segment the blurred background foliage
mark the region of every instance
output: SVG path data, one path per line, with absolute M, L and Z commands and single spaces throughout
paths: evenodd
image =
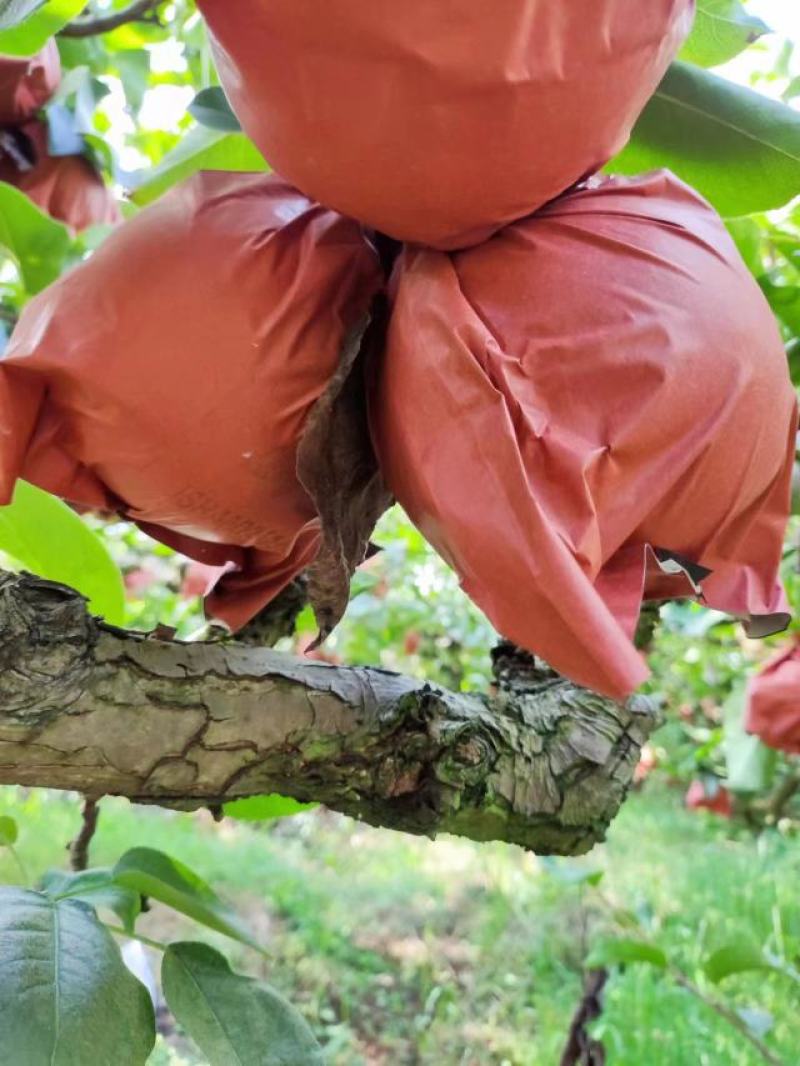
M 320 810 L 264 825 L 133 809 L 120 801 L 106 801 L 96 848 L 98 861 L 107 862 L 144 838 L 192 864 L 239 903 L 273 953 L 268 972 L 312 1020 L 333 1064 L 552 1064 L 563 1046 L 587 956 L 600 937 L 624 935 L 656 940 L 702 985 L 702 959 L 727 942 L 754 944 L 791 967 L 800 960 L 800 761 L 768 750 L 741 729 L 745 681 L 792 633 L 754 643 L 735 622 L 692 603 L 666 605 L 649 655 L 654 677 L 647 687 L 663 698 L 667 722 L 644 753 L 635 793 L 605 845 L 583 864 L 547 863 L 508 847 L 420 841 L 366 829 Z M 722 208 L 733 237 L 781 325 L 793 381 L 800 387 L 800 203 L 784 191 L 773 204 L 770 181 L 800 193 L 800 18 L 788 0 L 701 0 L 697 26 L 668 89 L 652 103 L 631 146 L 611 168 L 631 172 L 656 163 L 672 166 Z M 197 168 L 257 169 L 266 165 L 220 102 L 204 28 L 191 0 L 158 4 L 158 21 L 129 23 L 103 36 L 58 38 L 66 75 L 51 123 L 80 142 L 130 215 Z M 334 663 L 379 665 L 464 690 L 487 689 L 493 631 L 402 513 L 396 508 L 385 517 L 375 539 L 383 550 L 357 574 L 347 619 L 317 655 Z M 0 509 L 0 560 L 6 568 L 23 567 L 81 587 L 96 611 L 116 623 L 147 631 L 162 623 L 188 639 L 204 626 L 200 598 L 210 574 L 121 522 L 73 511 L 24 485 L 11 508 Z M 614 976 L 597 1030 L 617 1066 L 735 1066 L 764 1061 L 741 1033 L 675 981 L 635 964 Z M 108 230 L 97 226 L 76 237 L 0 182 L 0 348 L 26 300 L 101 244 Z M 790 1064 L 799 1061 L 798 983 L 778 973 L 735 975 L 728 984 L 731 1007 Z M 19 851 L 34 875 L 61 862 L 61 850 L 77 826 L 76 799 L 7 788 L 0 807 L 23 822 Z M 786 542 L 783 574 L 800 630 L 800 517 L 793 517 Z M 167 1027 L 153 1063 L 201 1062 L 181 1036 Z M 709 108 L 685 123 L 674 107 L 695 85 Z M 755 130 L 762 159 L 754 172 L 730 172 Z M 156 911 L 145 918 L 152 935 L 168 939 L 176 918 Z M 302 652 L 313 635 L 313 619 L 306 612 L 288 649 Z M 760 109 L 782 102 L 795 118 L 789 122 L 767 121 Z M 0 852 L 0 878 L 17 879 L 12 860 Z M 733 117 L 734 135 L 719 132 L 719 107 Z M 115 0 L 92 4 L 94 13 L 127 6 Z M 0 28 L 0 53 L 15 42 Z

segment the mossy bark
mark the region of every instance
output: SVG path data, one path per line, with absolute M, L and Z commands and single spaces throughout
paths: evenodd
M 70 589 L 26 575 L 0 574 L 0 782 L 81 791 L 90 796 L 118 793 L 135 801 L 182 808 L 216 805 L 238 797 L 274 792 L 321 803 L 372 824 L 418 834 L 452 833 L 478 840 L 501 839 L 542 853 L 579 855 L 602 839 L 630 785 L 641 745 L 659 722 L 649 700 L 637 697 L 623 706 L 573 685 L 531 658 L 507 648 L 496 655 L 497 689 L 493 698 L 460 695 L 379 669 L 333 667 L 265 650 L 210 643 L 178 643 L 149 638 L 108 627 L 87 614 L 83 599 Z

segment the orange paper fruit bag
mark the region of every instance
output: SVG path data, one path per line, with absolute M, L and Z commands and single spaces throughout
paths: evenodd
M 27 305 L 0 366 L 0 503 L 8 502 L 18 476 L 79 505 L 117 512 L 162 542 L 208 565 L 231 565 L 207 600 L 209 614 L 238 629 L 315 557 L 319 543 L 318 515 L 296 475 L 296 448 L 308 414 L 338 366 L 342 342 L 383 282 L 380 266 L 359 225 L 314 204 L 278 180 L 260 175 L 205 173 L 192 178 L 114 232 L 88 262 L 66 275 Z
M 36 113 L 53 95 L 60 83 L 61 71 L 58 49 L 55 41 L 51 39 L 40 53 L 32 57 L 0 56 L 0 126 L 16 125 L 33 117 Z
M 770 661 L 748 684 L 745 727 L 747 731 L 758 736 L 767 746 L 795 755 L 800 755 L 800 644 L 796 641 Z
M 396 238 L 449 249 L 476 243 L 508 222 L 526 215 L 605 163 L 625 144 L 634 123 L 689 29 L 695 0 L 407 0 L 402 4 L 386 0 L 198 0 L 213 35 L 219 74 L 236 114 L 271 166 L 311 197 Z
M 750 620 L 753 633 L 785 627 L 788 611 L 777 575 L 788 512 L 796 417 L 783 346 L 768 306 L 715 212 L 690 189 L 665 172 L 634 179 L 596 179 L 472 249 L 451 254 L 407 248 L 394 272 L 393 312 L 386 353 L 373 396 L 373 432 L 388 484 L 423 533 L 460 575 L 464 588 L 506 637 L 544 657 L 558 672 L 612 697 L 624 697 L 648 677 L 644 662 L 631 642 L 642 599 L 694 595 L 700 586 L 706 603 Z
M 117 223 L 121 216 L 114 197 L 88 159 L 79 155 L 51 156 L 48 150 L 47 124 L 40 120 L 32 120 L 18 128 L 17 147 L 13 157 L 0 149 L 0 180 L 13 185 L 26 194 L 30 200 L 53 218 L 63 222 L 72 230 L 78 232 L 92 225 Z

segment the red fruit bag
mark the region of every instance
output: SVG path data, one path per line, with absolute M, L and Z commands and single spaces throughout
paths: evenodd
M 478 243 L 504 224 L 526 215 L 608 161 L 625 144 L 634 123 L 690 28 L 695 0 L 408 0 L 400 5 L 392 0 L 197 0 L 213 35 L 218 72 L 238 118 L 273 168 L 312 197 L 396 238 L 447 249 Z
M 733 814 L 733 805 L 731 795 L 723 785 L 715 783 L 707 786 L 703 780 L 695 779 L 691 783 L 687 791 L 684 803 L 689 810 L 699 810 L 704 809 L 725 818 L 731 818 Z
M 358 224 L 314 204 L 280 181 L 262 175 L 207 173 L 192 178 L 115 231 L 92 257 L 28 303 L 0 365 L 0 503 L 8 502 L 18 476 L 76 504 L 119 513 L 168 546 L 211 566 L 229 566 L 207 601 L 210 615 L 238 629 L 317 556 L 320 539 L 318 513 L 296 475 L 298 441 L 310 411 L 338 367 L 345 336 L 365 312 L 382 282 L 381 265 Z
M 45 105 L 59 86 L 61 75 L 59 52 L 55 42 L 52 38 L 40 53 L 32 57 L 0 56 L 0 126 L 17 125 L 33 117 L 39 109 Z
M 78 155 L 57 157 L 49 155 L 47 125 L 43 121 L 35 120 L 22 125 L 17 132 L 17 144 L 13 156 L 0 146 L 0 181 L 6 181 L 24 192 L 35 204 L 52 217 L 63 222 L 76 232 L 95 224 L 114 224 L 122 219 L 114 197 L 88 159 Z
M 750 680 L 747 692 L 747 704 L 745 724 L 747 731 L 757 736 L 770 747 L 795 755 L 800 754 L 800 644 L 797 640 L 768 662 L 760 672 Z
M 613 697 L 625 697 L 649 676 L 632 640 L 642 600 L 702 595 L 707 604 L 750 620 L 751 633 L 764 635 L 787 625 L 787 607 L 777 576 L 788 510 L 797 413 L 783 346 L 769 308 L 716 214 L 697 194 L 665 172 L 634 179 L 596 179 L 470 250 L 450 254 L 409 247 L 397 263 L 387 349 L 375 388 L 370 419 L 388 485 L 428 540 L 460 575 L 464 589 L 506 637 L 533 651 L 574 681 Z

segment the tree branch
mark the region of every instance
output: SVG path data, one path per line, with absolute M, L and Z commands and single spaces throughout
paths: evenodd
M 156 21 L 154 9 L 161 0 L 135 0 L 128 7 L 108 15 L 91 18 L 80 18 L 62 28 L 58 35 L 66 37 L 83 38 L 104 34 L 134 21 L 152 22 Z
M 737 1011 L 721 1001 L 710 996 L 697 987 L 683 972 L 672 968 L 670 972 L 678 985 L 730 1024 L 746 1040 L 755 1048 L 763 1060 L 771 1066 L 784 1066 L 783 1062 L 746 1023 Z
M 89 848 L 96 831 L 99 817 L 99 805 L 96 799 L 89 797 L 85 797 L 82 815 L 82 823 L 78 834 L 69 846 L 70 860 L 70 867 L 75 872 L 80 872 L 86 870 L 89 864 Z
M 414 833 L 450 832 L 477 840 L 502 839 L 542 853 L 580 854 L 600 841 L 627 793 L 642 745 L 659 721 L 649 700 L 635 697 L 624 707 L 579 688 L 519 652 L 498 655 L 498 693 L 491 699 L 457 694 L 379 669 L 333 667 L 265 650 L 218 644 L 164 642 L 108 627 L 87 614 L 83 599 L 70 589 L 27 575 L 0 574 L 0 782 L 126 796 L 132 800 L 186 809 L 216 805 L 238 797 L 276 792 L 323 804 L 370 823 Z

